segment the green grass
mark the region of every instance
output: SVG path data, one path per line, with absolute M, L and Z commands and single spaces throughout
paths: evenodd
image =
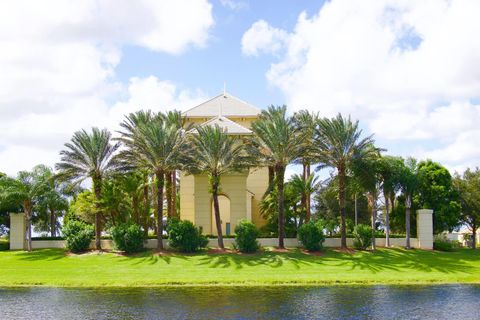
M 124 286 L 205 285 L 323 285 L 346 284 L 388 284 L 441 283 L 480 283 L 480 250 L 476 251 L 464 249 L 453 252 L 436 252 L 419 250 L 387 249 L 380 249 L 375 252 L 357 252 L 352 254 L 328 250 L 320 256 L 308 255 L 298 250 L 292 250 L 286 253 L 266 252 L 250 255 L 241 255 L 232 253 L 218 254 L 203 253 L 187 255 L 173 253 L 158 255 L 149 251 L 133 256 L 122 256 L 112 253 L 94 253 L 79 255 L 68 255 L 65 251 L 58 249 L 44 249 L 31 252 L 15 251 L 0 252 L 0 287 L 28 285 L 87 287 Z

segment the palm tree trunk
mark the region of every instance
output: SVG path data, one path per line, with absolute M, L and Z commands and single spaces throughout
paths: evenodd
M 101 245 L 101 207 L 100 203 L 101 195 L 101 179 L 97 177 L 97 178 L 92 179 L 96 202 L 95 224 L 95 246 L 96 250 L 102 250 Z
M 148 182 L 149 179 L 147 174 L 146 173 L 144 177 L 143 194 L 144 209 L 143 218 L 143 222 L 144 234 L 146 238 L 148 235 L 148 223 L 150 212 L 149 188 Z
M 278 226 L 279 246 L 280 250 L 285 248 L 284 244 L 285 232 L 285 218 L 284 195 L 284 182 L 285 168 L 282 164 L 277 164 L 275 168 L 275 173 L 276 177 L 278 197 L 277 196 L 278 206 Z
M 156 177 L 157 207 L 157 250 L 163 250 L 163 201 L 164 175 L 164 171 L 159 169 L 156 173 Z
M 478 226 L 474 225 L 472 227 L 472 249 L 476 249 L 476 240 L 477 242 L 476 237 L 477 227 Z
M 341 166 L 338 168 L 339 188 L 339 203 L 341 219 L 341 246 L 342 250 L 347 248 L 346 237 L 346 182 L 346 171 L 345 167 Z
M 406 217 L 405 215 L 406 223 L 406 249 L 410 249 L 410 225 L 411 207 L 411 197 L 412 196 L 408 195 L 406 197 L 406 204 L 405 202 L 406 208 Z
M 372 249 L 374 250 L 376 249 L 375 232 L 375 219 L 376 221 L 375 212 L 375 197 L 373 193 L 374 192 L 369 192 L 368 195 L 368 199 L 369 205 L 371 212 L 371 218 L 372 238 Z
M 173 170 L 171 174 L 172 188 L 172 216 L 175 217 L 180 218 L 178 217 L 177 206 L 177 191 L 176 170 Z
M 134 216 L 134 220 L 136 224 L 139 224 L 140 222 L 139 205 L 139 201 L 137 193 L 136 194 L 136 190 L 132 196 L 132 208 Z
M 357 198 L 357 194 L 355 191 L 354 200 L 354 212 L 355 218 L 354 216 L 355 222 L 355 227 L 358 223 L 358 213 Z
M 219 177 L 213 177 L 211 180 L 211 185 L 213 201 L 214 209 L 215 220 L 217 232 L 218 245 L 223 251 L 224 247 L 222 229 L 222 224 L 220 214 L 218 198 Z
M 385 192 L 384 191 L 385 205 L 385 214 L 386 212 L 385 219 L 385 225 L 386 243 L 386 247 L 390 247 L 390 235 L 389 216 L 389 198 L 387 193 Z
M 56 217 L 55 210 L 52 208 L 50 208 L 50 229 L 51 237 L 55 237 L 56 235 Z
M 31 225 L 32 209 L 30 201 L 26 201 L 24 204 L 25 214 L 26 234 L 26 247 L 28 252 L 32 252 L 32 238 Z
M 166 185 L 165 190 L 166 188 L 167 209 L 167 214 L 168 218 L 171 218 L 172 216 L 173 207 L 172 204 L 172 178 L 171 171 L 166 171 L 168 172 L 165 172 Z
M 306 190 L 305 195 L 305 221 L 307 224 L 310 220 L 311 218 L 311 195 L 310 190 Z M 311 172 L 310 171 L 310 163 L 304 163 L 303 165 L 303 169 L 304 181 L 308 180 L 310 176 Z

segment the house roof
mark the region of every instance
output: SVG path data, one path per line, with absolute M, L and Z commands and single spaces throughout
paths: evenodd
M 217 125 L 222 129 L 228 134 L 232 134 L 245 135 L 252 134 L 252 131 L 250 129 L 246 128 L 235 122 L 223 116 L 216 116 L 216 117 L 209 120 L 201 124 L 201 126 L 213 126 Z M 196 129 L 192 129 L 192 132 L 196 132 Z
M 261 110 L 254 106 L 226 92 L 225 92 L 184 112 L 183 117 L 213 117 L 221 115 L 227 117 L 255 117 L 262 112 Z

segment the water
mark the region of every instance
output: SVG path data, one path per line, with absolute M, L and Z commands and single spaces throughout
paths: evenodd
M 220 288 L 216 287 L 206 288 L 132 289 L 80 289 L 58 288 L 26 288 L 0 289 L 0 319 L 237 319 L 463 319 L 480 319 L 480 285 L 444 285 L 440 286 L 379 286 L 357 287 L 284 287 L 262 288 Z

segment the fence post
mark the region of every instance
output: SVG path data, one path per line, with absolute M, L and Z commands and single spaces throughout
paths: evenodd
M 429 209 L 421 209 L 417 211 L 417 231 L 418 247 L 422 249 L 433 249 L 433 210 Z
M 25 245 L 26 245 L 25 241 L 26 227 L 25 222 L 24 213 L 10 213 L 10 235 L 9 239 L 10 245 L 10 250 L 18 250 L 25 249 Z

